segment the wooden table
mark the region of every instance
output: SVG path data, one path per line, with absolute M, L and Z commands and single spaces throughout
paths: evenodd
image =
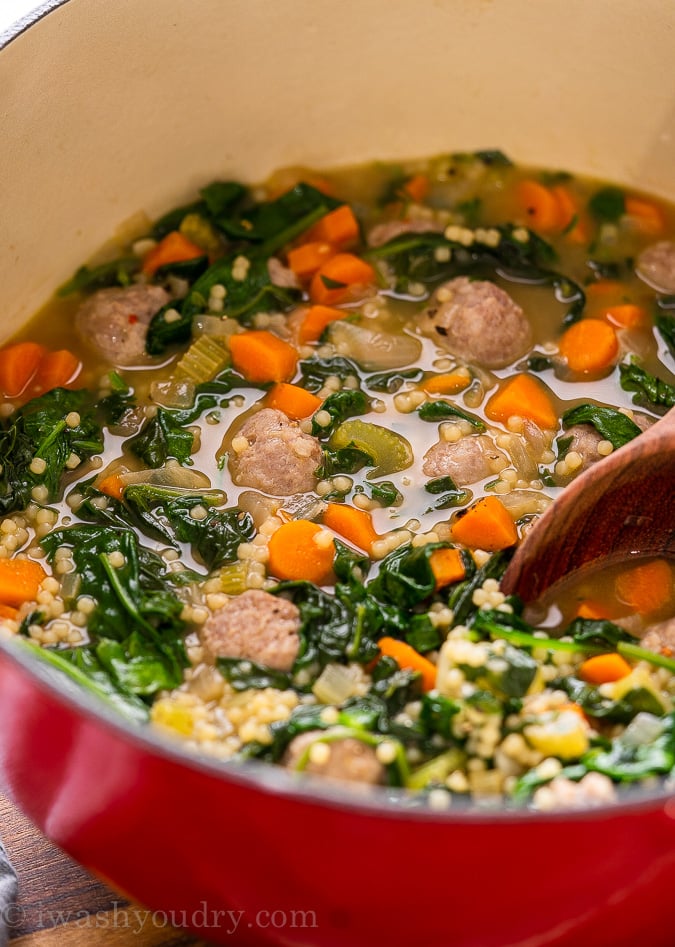
M 0 835 L 19 876 L 20 892 L 10 936 L 10 947 L 137 947 L 208 947 L 208 942 L 194 938 L 161 923 L 161 918 L 154 918 L 95 878 L 42 836 L 6 797 L 0 793 Z

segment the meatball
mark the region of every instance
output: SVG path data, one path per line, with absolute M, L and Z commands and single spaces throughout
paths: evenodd
M 426 476 L 433 477 L 450 476 L 458 486 L 472 484 L 496 472 L 500 461 L 502 469 L 508 463 L 505 454 L 496 448 L 489 437 L 481 435 L 464 437 L 455 442 L 440 441 L 429 449 L 425 455 L 422 470 Z
M 675 241 L 660 241 L 646 248 L 638 257 L 636 267 L 637 275 L 646 283 L 658 292 L 667 293 L 675 293 Z
M 658 653 L 665 649 L 675 652 L 675 618 L 671 618 L 652 625 L 647 628 L 641 642 L 644 647 Z
M 100 290 L 83 302 L 76 315 L 76 328 L 81 337 L 109 362 L 122 366 L 130 365 L 143 360 L 148 326 L 153 316 L 168 302 L 170 297 L 161 286 L 135 285 L 123 288 L 111 288 Z
M 417 219 L 408 221 L 398 220 L 385 221 L 375 225 L 367 234 L 367 244 L 372 247 L 378 247 L 403 234 L 410 233 L 443 232 L 443 226 L 427 219 Z
M 270 257 L 267 264 L 270 280 L 273 285 L 283 288 L 296 289 L 300 288 L 299 282 L 294 272 L 283 264 L 277 257 Z
M 235 483 L 275 496 L 287 496 L 315 489 L 317 478 L 315 472 L 322 460 L 322 449 L 317 439 L 301 431 L 297 422 L 292 421 L 281 411 L 265 408 L 246 421 L 233 441 L 243 438 L 249 442 L 243 450 L 232 449 L 230 460 L 230 470 Z
M 299 630 L 301 622 L 299 609 L 290 601 L 260 590 L 249 590 L 231 600 L 208 618 L 202 629 L 202 641 L 212 654 L 218 657 L 247 659 L 277 670 L 289 671 L 295 662 L 300 646 Z
M 437 344 L 452 353 L 469 361 L 475 361 L 488 368 L 501 368 L 511 363 L 529 350 L 532 340 L 531 328 L 522 310 L 505 291 L 489 281 L 473 281 L 465 277 L 458 277 L 440 286 L 419 318 L 421 330 L 434 339 Z
M 326 755 L 325 761 L 318 762 L 310 758 L 302 771 L 332 779 L 375 785 L 382 785 L 385 780 L 385 768 L 378 760 L 374 748 L 351 736 L 321 744 L 323 751 Z M 329 731 L 314 730 L 301 734 L 293 739 L 288 748 L 284 757 L 284 764 L 290 769 L 296 769 L 300 760 L 312 744 Z
M 602 455 L 597 450 L 599 443 L 604 440 L 603 436 L 599 433 L 593 425 L 589 423 L 575 424 L 568 429 L 563 436 L 564 441 L 571 437 L 570 445 L 566 453 L 576 452 L 582 457 L 582 465 L 575 470 L 575 474 L 581 473 L 594 463 L 602 459 Z

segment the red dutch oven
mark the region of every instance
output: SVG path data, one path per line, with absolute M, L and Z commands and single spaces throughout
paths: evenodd
M 675 9 L 669 0 L 616 4 L 570 0 L 397 0 L 343 0 L 339 5 L 323 0 L 70 0 L 49 3 L 1 41 L 0 62 L 2 205 L 0 224 L 0 337 L 8 337 L 84 259 L 137 210 L 155 215 L 213 177 L 228 175 L 256 181 L 283 164 L 322 165 L 499 146 L 518 160 L 600 175 L 675 198 L 675 128 L 672 74 Z M 0 768 L 10 792 L 36 824 L 69 853 L 135 899 L 217 943 L 366 947 L 379 943 L 441 947 L 634 947 L 675 945 L 671 903 L 675 877 L 675 799 L 654 790 L 601 810 L 557 814 L 412 809 L 403 796 L 346 793 L 260 764 L 227 765 L 191 756 L 147 731 L 130 729 L 61 679 L 13 650 L 11 641 L 0 643 Z

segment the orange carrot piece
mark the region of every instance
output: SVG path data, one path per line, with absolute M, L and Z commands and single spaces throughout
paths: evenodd
M 630 674 L 633 669 L 621 655 L 614 653 L 609 653 L 591 657 L 585 660 L 579 667 L 579 676 L 588 683 L 599 684 L 609 683 L 620 680 Z
M 644 308 L 638 305 L 630 303 L 624 303 L 616 305 L 605 307 L 602 312 L 605 319 L 611 324 L 623 328 L 637 328 L 645 325 L 647 318 L 647 314 Z
M 229 341 L 230 351 L 234 368 L 242 374 L 247 380 L 259 383 L 288 381 L 295 372 L 298 354 L 294 347 L 266 330 L 254 330 L 232 335 Z
M 97 490 L 102 493 L 121 501 L 123 500 L 125 485 L 123 478 L 120 474 L 111 474 L 101 480 L 95 484 Z
M 563 185 L 554 185 L 551 190 L 558 204 L 560 216 L 560 229 L 564 232 L 566 239 L 576 243 L 585 243 L 589 237 L 589 231 L 588 220 L 581 211 L 576 197 Z
M 17 607 L 26 602 L 35 601 L 41 583 L 48 575 L 38 561 L 27 559 L 0 559 L 0 603 L 13 607 Z
M 430 188 L 429 178 L 423 174 L 415 174 L 409 178 L 403 186 L 403 190 L 406 196 L 415 202 L 422 203 L 428 195 Z
M 619 350 L 619 346 L 615 330 L 611 325 L 601 319 L 585 318 L 569 327 L 563 334 L 559 343 L 559 354 L 566 360 L 568 368 L 573 372 L 583 374 L 593 374 L 607 370 L 615 363 Z
M 627 197 L 625 201 L 625 211 L 628 216 L 633 218 L 640 230 L 648 234 L 655 236 L 661 234 L 665 228 L 666 223 L 665 216 L 661 208 L 656 204 L 643 198 Z
M 527 222 L 536 231 L 548 232 L 562 229 L 562 218 L 560 206 L 555 196 L 549 188 L 534 180 L 529 179 L 519 182 L 517 188 L 517 197 L 520 205 L 527 218 Z
M 206 251 L 191 241 L 179 231 L 173 231 L 168 234 L 152 249 L 144 257 L 142 268 L 143 273 L 148 276 L 153 276 L 160 267 L 168 264 L 186 261 L 205 255 Z
M 343 247 L 358 240 L 360 232 L 358 222 L 350 206 L 345 203 L 324 216 L 310 230 L 310 240 L 324 241 L 337 247 Z
M 268 407 L 281 411 L 294 420 L 304 419 L 315 413 L 321 406 L 322 400 L 314 394 L 299 386 L 283 382 L 278 382 L 270 389 L 264 401 Z
M 672 601 L 674 596 L 674 582 L 673 573 L 669 564 L 665 559 L 655 559 L 625 570 L 619 574 L 615 580 L 615 591 L 618 598 L 636 612 L 642 615 L 648 615 L 658 611 Z
M 460 391 L 467 387 L 470 383 L 471 379 L 464 374 L 456 373 L 447 373 L 434 376 L 423 381 L 420 386 L 424 391 L 430 394 L 452 394 Z
M 0 604 L 0 619 L 18 620 L 18 610 L 8 605 Z
M 300 344 L 305 344 L 309 342 L 318 341 L 329 324 L 334 321 L 342 319 L 351 314 L 348 310 L 342 310 L 322 305 L 313 305 L 308 309 L 303 321 L 300 326 L 298 336 Z
M 322 265 L 336 253 L 335 248 L 329 243 L 317 240 L 304 243 L 300 246 L 289 251 L 287 257 L 289 267 L 300 280 L 310 279 Z
M 350 296 L 350 287 L 357 285 L 367 285 L 375 282 L 375 271 L 367 262 L 352 254 L 346 253 L 339 253 L 321 266 L 312 279 L 310 287 L 310 296 L 314 302 L 330 306 L 343 301 Z
M 323 515 L 323 524 L 355 546 L 369 553 L 373 544 L 379 537 L 374 528 L 371 513 L 346 504 L 336 503 L 328 503 Z
M 619 300 L 626 291 L 626 287 L 618 281 L 605 279 L 601 279 L 591 283 L 585 287 L 586 296 L 592 298 L 599 297 L 604 298 L 608 296 L 614 296 Z
M 544 384 L 530 374 L 518 374 L 502 382 L 497 390 L 489 399 L 484 410 L 489 420 L 505 423 L 513 416 L 529 419 L 543 429 L 555 429 L 557 425 L 557 415 L 552 398 Z
M 420 672 L 422 680 L 422 687 L 425 692 L 432 690 L 436 685 L 437 667 L 430 661 L 405 642 L 389 637 L 384 637 L 377 641 L 381 654 L 394 659 L 401 669 L 407 669 Z
M 35 387 L 41 392 L 47 392 L 58 387 L 64 387 L 73 381 L 80 372 L 82 364 L 75 354 L 68 349 L 46 352 L 39 365 L 33 380 Z
M 268 566 L 270 573 L 279 579 L 298 580 L 306 580 L 318 585 L 326 584 L 332 576 L 332 569 L 335 552 L 334 540 L 324 544 L 316 539 L 325 532 L 322 527 L 308 520 L 300 519 L 286 522 L 273 533 L 268 544 L 269 559 Z
M 465 578 L 466 571 L 460 550 L 453 548 L 441 548 L 433 551 L 430 556 L 429 563 L 436 581 L 436 591 L 448 585 Z
M 41 361 L 46 353 L 46 349 L 38 343 L 27 341 L 11 345 L 0 350 L 0 392 L 10 398 L 20 395 L 29 383 L 35 374 Z
M 597 620 L 609 620 L 616 616 L 613 610 L 604 604 L 593 599 L 586 599 L 580 603 L 577 609 L 576 617 Z
M 451 528 L 451 534 L 454 541 L 471 548 L 478 548 L 488 551 L 496 551 L 510 547 L 518 541 L 518 533 L 511 515 L 501 501 L 495 496 L 486 496 L 476 502 L 457 518 Z

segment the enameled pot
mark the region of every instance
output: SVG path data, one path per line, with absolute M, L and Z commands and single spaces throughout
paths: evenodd
M 46 4 L 28 27 L 2 36 L 0 80 L 2 214 L 0 218 L 0 340 L 12 334 L 66 277 L 122 223 L 140 209 L 152 216 L 214 177 L 231 175 L 255 182 L 282 164 L 321 165 L 499 147 L 520 161 L 594 174 L 675 198 L 675 102 L 671 83 L 675 9 L 669 0 L 612 3 L 607 0 L 396 0 L 276 0 L 68 0 Z M 141 902 L 219 943 L 360 947 L 380 943 L 436 947 L 673 946 L 671 906 L 675 872 L 675 799 L 652 792 L 610 809 L 554 815 L 412 810 L 402 800 L 341 793 L 332 786 L 295 782 L 286 773 L 260 765 L 230 766 L 188 757 L 155 736 L 131 731 L 44 669 L 13 653 L 10 643 L 0 645 L 0 767 L 12 794 L 38 826 L 72 855 Z

